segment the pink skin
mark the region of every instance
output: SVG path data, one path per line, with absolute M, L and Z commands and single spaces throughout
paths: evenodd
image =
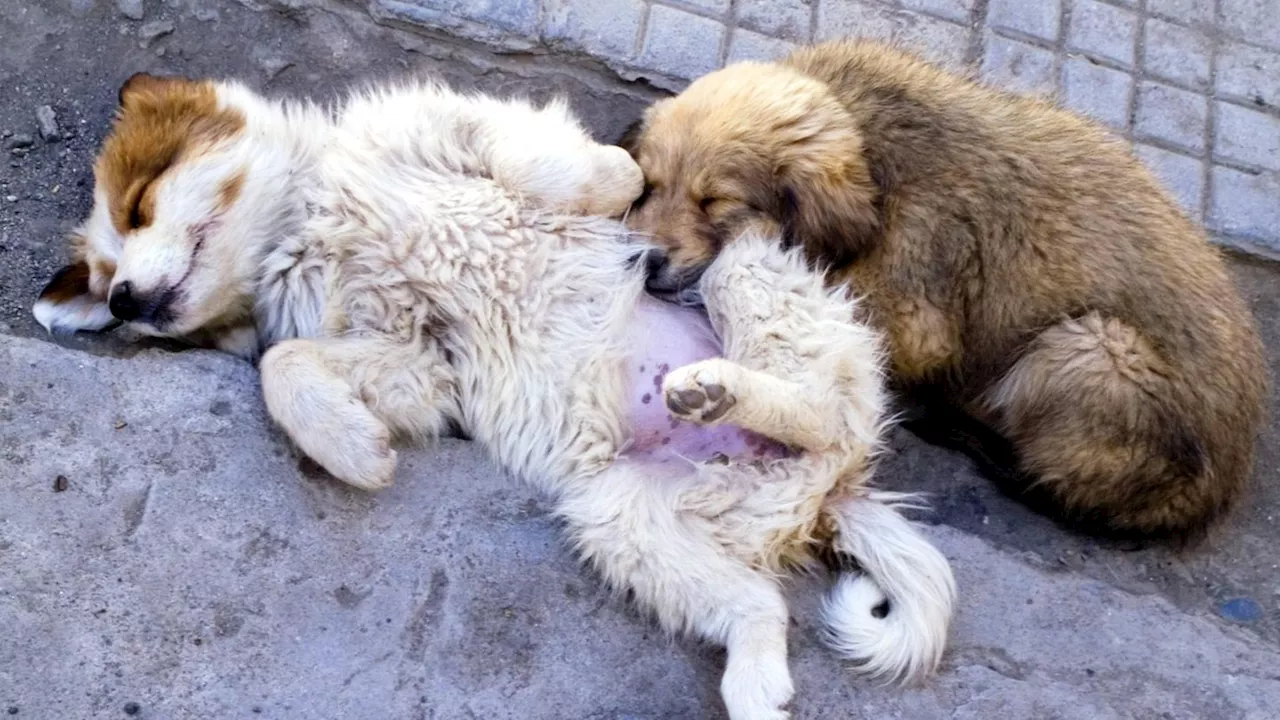
M 627 456 L 661 461 L 681 459 L 699 462 L 713 460 L 719 455 L 738 462 L 786 457 L 787 450 L 778 443 L 754 433 L 731 426 L 702 426 L 673 419 L 665 404 L 662 387 L 666 373 L 681 366 L 722 355 L 721 346 L 704 313 L 643 296 L 638 306 L 632 326 L 632 353 L 628 370 L 629 421 L 633 437 Z

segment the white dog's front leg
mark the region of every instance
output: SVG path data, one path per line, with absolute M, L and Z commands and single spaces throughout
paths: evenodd
M 479 149 L 492 179 L 511 191 L 539 205 L 561 211 L 584 215 L 617 216 L 622 214 L 642 192 L 644 184 L 643 172 L 623 148 L 597 143 L 581 126 L 566 103 L 557 100 L 540 109 L 523 102 L 479 99 L 468 120 L 479 129 Z
M 392 484 L 396 458 L 389 428 L 372 413 L 347 380 L 335 373 L 325 361 L 323 347 L 315 340 L 290 340 L 276 345 L 265 354 L 260 365 L 264 397 L 269 413 L 303 452 L 340 480 L 366 490 L 380 490 Z
M 802 449 L 826 451 L 841 447 L 853 462 L 862 462 L 879 441 L 886 398 L 881 369 L 881 343 L 879 335 L 868 325 L 857 320 L 857 303 L 825 289 L 822 274 L 808 267 L 799 252 L 783 250 L 779 239 L 752 228 L 727 245 L 703 276 L 700 288 L 709 315 L 724 344 L 725 360 L 708 360 L 671 373 L 667 376 L 668 408 L 695 421 L 718 420 L 747 428 Z M 694 409 L 705 394 L 706 402 Z

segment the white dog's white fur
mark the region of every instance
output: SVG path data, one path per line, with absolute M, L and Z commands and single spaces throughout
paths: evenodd
M 866 487 L 885 419 L 878 336 L 855 319 L 854 301 L 828 289 L 799 257 L 758 236 L 729 244 L 702 280 L 701 292 L 725 355 L 667 373 L 663 388 L 668 405 L 691 421 L 735 425 L 784 442 L 797 451 L 782 459 L 740 463 L 655 461 L 629 451 L 625 367 L 635 342 L 628 332 L 644 299 L 639 247 L 615 219 L 641 190 L 640 172 L 623 150 L 594 143 L 562 103 L 545 106 L 460 95 L 430 84 L 358 93 L 337 112 L 267 101 L 236 84 L 151 80 L 124 102 L 122 123 L 173 93 L 214 91 L 219 109 L 244 119 L 237 130 L 203 136 L 197 122 L 180 155 L 152 182 L 155 208 L 145 227 L 120 228 L 100 167 L 94 212 L 82 230 L 77 257 L 94 269 L 88 296 L 45 295 L 34 312 L 50 330 L 101 327 L 106 289 L 125 283 L 167 298 L 164 319 L 134 323 L 155 334 L 209 338 L 220 347 L 252 357 L 261 346 L 262 387 L 269 412 L 305 453 L 348 484 L 371 490 L 391 484 L 396 461 L 392 436 L 425 439 L 455 421 L 509 470 L 552 496 L 582 556 L 671 630 L 686 631 L 728 647 L 722 695 L 734 720 L 782 718 L 793 690 L 786 657 L 788 613 L 778 582 L 782 565 L 810 560 L 816 543 L 857 560 L 862 570 L 840 574 L 824 608 L 833 647 L 877 676 L 917 678 L 936 668 L 943 650 L 956 591 L 947 561 L 894 508 L 907 498 Z M 232 203 L 217 200 L 233 184 L 241 190 Z

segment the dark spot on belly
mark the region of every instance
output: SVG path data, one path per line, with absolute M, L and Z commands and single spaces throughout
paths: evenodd
M 645 393 L 640 400 L 644 404 L 649 404 L 651 401 L 651 396 L 649 393 Z
M 670 365 L 666 363 L 660 363 L 658 367 L 660 373 L 664 375 L 670 371 Z
M 668 437 L 663 437 L 661 441 L 661 445 L 668 445 L 671 441 L 671 439 L 668 435 Z
M 653 380 L 655 389 L 660 389 L 665 376 L 661 374 L 654 376 Z
M 680 421 L 674 418 L 673 417 L 670 421 L 670 426 L 673 430 L 674 429 L 680 426 Z
M 645 371 L 645 367 L 646 366 L 642 365 L 639 368 L 640 373 Z

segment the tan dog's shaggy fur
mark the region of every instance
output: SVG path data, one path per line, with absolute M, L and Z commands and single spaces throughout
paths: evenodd
M 1043 102 L 988 89 L 879 44 L 844 42 L 804 49 L 778 64 L 739 64 L 698 79 L 680 96 L 655 103 L 628 144 L 650 183 L 630 221 L 669 249 L 667 261 L 651 266 L 650 288 L 673 293 L 686 286 L 746 221 L 764 214 L 785 225 L 789 238 L 829 270 L 829 280 L 865 295 L 873 319 L 889 336 L 895 380 L 907 389 L 931 389 L 1005 445 L 1017 490 L 1093 530 L 1192 537 L 1227 510 L 1246 484 L 1267 386 L 1261 347 L 1249 313 L 1233 288 L 1216 250 L 1125 146 L 1092 123 Z

